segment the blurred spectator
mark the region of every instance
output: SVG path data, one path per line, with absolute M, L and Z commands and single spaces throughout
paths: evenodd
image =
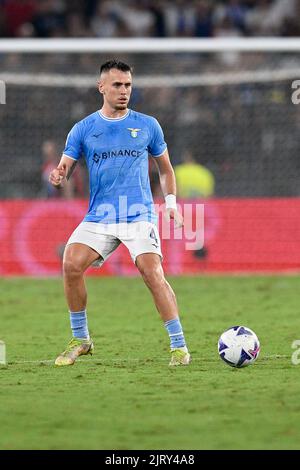
M 91 20 L 91 29 L 94 35 L 98 37 L 115 37 L 119 34 L 118 26 L 122 20 L 119 18 L 118 12 L 114 6 L 114 2 L 107 0 L 103 0 L 105 1 L 100 2 Z
M 0 37 L 4 37 L 6 34 L 6 26 L 7 28 L 5 13 L 4 7 L 0 2 Z
M 23 23 L 18 29 L 17 33 L 18 37 L 25 38 L 30 38 L 35 36 L 35 31 L 32 23 L 28 22 L 27 23 Z
M 153 0 L 152 2 L 151 0 L 149 7 L 151 12 L 152 12 L 154 19 L 153 36 L 156 37 L 165 37 L 167 33 L 166 32 L 166 23 L 164 14 L 164 10 L 163 6 L 164 6 L 163 0 Z
M 208 37 L 213 36 L 213 32 L 212 11 L 212 6 L 206 1 L 201 1 L 197 4 L 195 14 L 196 14 L 195 25 L 195 36 L 200 37 Z
M 49 175 L 57 166 L 61 156 L 58 151 L 57 144 L 52 140 L 48 140 L 43 142 L 42 146 L 43 162 L 41 178 L 42 176 L 42 197 L 55 198 L 63 198 L 70 199 L 76 197 L 84 197 L 84 184 L 82 170 L 78 164 L 72 175 L 72 179 L 67 182 L 64 187 L 58 190 L 49 183 Z
M 64 4 L 58 0 L 38 0 L 36 7 L 36 13 L 32 21 L 36 34 L 39 37 L 45 38 L 50 37 L 64 37 L 66 34 L 66 29 L 64 11 Z
M 246 17 L 247 26 L 252 33 L 252 35 L 281 35 L 283 28 L 283 26 L 287 20 L 295 19 L 293 18 L 296 13 L 296 9 L 298 0 L 274 0 L 273 2 L 270 0 L 259 0 L 257 5 Z
M 31 22 L 33 18 L 36 8 L 36 0 L 11 0 L 5 1 L 2 8 L 4 17 L 6 35 L 11 37 L 18 36 L 18 30 L 24 23 Z
M 0 36 L 6 37 L 95 37 L 191 37 L 234 36 L 277 35 L 291 36 L 300 34 L 299 0 L 226 0 L 213 2 L 208 0 L 59 0 L 0 0 Z
M 154 25 L 155 19 L 152 11 L 140 0 L 132 0 L 128 2 L 126 9 L 120 3 L 119 14 L 119 18 L 121 18 L 126 26 L 131 36 L 140 37 L 148 37 L 153 35 Z
M 84 17 L 79 12 L 75 11 L 69 13 L 66 17 L 66 32 L 67 36 L 72 37 L 83 37 L 92 36 L 91 32 L 87 26 Z
M 167 32 L 167 36 L 192 36 L 195 29 L 195 16 L 194 5 L 184 0 L 175 0 L 175 1 L 166 3 L 164 9 Z
M 224 15 L 215 25 L 215 37 L 226 38 L 233 37 L 237 37 L 241 36 L 241 32 L 235 25 L 232 19 L 225 10 Z M 238 64 L 240 55 L 238 51 L 225 51 L 219 54 L 219 59 L 225 66 L 231 67 Z
M 43 164 L 41 173 L 42 181 L 42 195 L 49 198 L 54 197 L 60 197 L 60 192 L 56 191 L 52 184 L 49 183 L 49 176 L 52 170 L 56 168 L 60 158 L 59 152 L 58 154 L 56 143 L 49 140 L 44 142 L 42 146 Z
M 212 196 L 214 194 L 215 184 L 215 179 L 211 171 L 202 165 L 195 159 L 191 150 L 190 149 L 186 149 L 183 156 L 183 162 L 175 167 L 175 171 L 177 186 L 177 193 L 179 197 L 187 199 L 207 198 Z M 206 258 L 208 254 L 207 246 L 202 246 L 202 242 L 199 247 L 195 249 L 193 254 L 197 258 L 202 260 Z M 206 210 L 210 210 L 209 205 Z
M 195 159 L 191 150 L 187 149 L 184 153 L 183 158 L 183 162 L 175 167 L 175 172 L 177 184 L 177 188 L 178 196 L 184 198 L 204 198 L 212 196 L 214 194 L 215 180 L 211 171 L 202 165 Z
M 226 7 L 226 13 L 236 28 L 237 27 L 240 31 L 245 32 L 245 17 L 247 10 L 246 6 L 241 2 L 238 0 L 229 0 L 228 4 Z

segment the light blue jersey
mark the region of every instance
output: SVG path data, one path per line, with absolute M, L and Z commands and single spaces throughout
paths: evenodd
M 89 209 L 83 221 L 90 222 L 113 223 L 129 222 L 145 220 L 151 222 L 155 222 L 156 218 L 149 179 L 148 162 L 149 154 L 155 157 L 161 156 L 167 148 L 162 130 L 157 120 L 153 117 L 130 110 L 122 118 L 116 119 L 105 118 L 99 110 L 74 125 L 67 138 L 64 155 L 78 161 L 84 153 L 89 173 L 90 187 L 90 194 Z

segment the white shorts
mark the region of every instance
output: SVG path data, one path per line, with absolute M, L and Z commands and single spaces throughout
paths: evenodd
M 137 222 L 114 224 L 105 224 L 90 222 L 82 222 L 74 231 L 66 244 L 79 243 L 87 245 L 99 253 L 100 257 L 93 265 L 100 266 L 104 263 L 120 244 L 123 243 L 129 251 L 134 264 L 138 255 L 146 253 L 153 253 L 157 254 L 162 258 L 160 238 L 156 225 L 152 223 L 144 221 Z

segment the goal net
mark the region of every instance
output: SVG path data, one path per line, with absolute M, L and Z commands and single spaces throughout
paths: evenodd
M 69 41 L 67 48 L 61 40 L 54 47 L 48 39 L 47 44 L 39 41 L 31 45 L 23 41 L 18 47 L 9 41 L 0 43 L 0 80 L 6 84 L 6 105 L 0 105 L 0 150 L 1 174 L 0 197 L 35 197 L 44 195 L 41 173 L 43 165 L 43 143 L 54 140 L 60 153 L 67 134 L 74 123 L 102 106 L 96 85 L 100 64 L 114 56 L 134 66 L 134 89 L 130 105 L 133 109 L 155 116 L 163 126 L 173 165 L 183 162 L 186 151 L 191 152 L 196 160 L 211 170 L 215 178 L 215 195 L 219 197 L 234 196 L 250 197 L 295 196 L 299 194 L 298 172 L 299 164 L 299 147 L 300 107 L 292 103 L 293 81 L 300 78 L 300 47 L 290 47 L 280 40 L 270 46 L 270 41 L 257 41 L 249 48 L 249 39 L 231 43 L 231 49 L 226 40 L 206 41 L 190 41 L 181 49 L 171 40 L 162 43 L 157 41 L 130 41 L 126 48 L 118 41 Z

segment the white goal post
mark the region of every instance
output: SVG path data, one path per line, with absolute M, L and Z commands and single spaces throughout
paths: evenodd
M 90 52 L 149 53 L 184 52 L 213 52 L 236 51 L 253 52 L 257 51 L 272 52 L 300 52 L 300 39 L 296 38 L 273 38 L 258 37 L 254 38 L 211 38 L 207 39 L 189 38 L 169 38 L 165 39 L 157 38 L 136 38 L 130 39 L 126 38 L 112 39 L 89 39 L 85 38 L 77 39 L 0 39 L 0 52 L 7 52 L 38 53 L 47 52 L 55 53 L 62 52 L 77 53 Z
M 206 39 L 188 38 L 148 39 L 144 38 L 132 39 L 87 39 L 4 39 L 0 40 L 0 54 L 10 53 L 37 54 L 45 53 L 50 54 L 57 54 L 68 53 L 73 54 L 96 53 L 109 53 L 120 54 L 124 53 L 137 54 L 196 53 L 225 53 L 236 52 L 253 53 L 257 52 L 274 53 L 300 53 L 300 39 L 295 38 L 220 38 Z M 220 85 L 258 82 L 262 83 L 274 80 L 286 80 L 300 78 L 300 62 L 295 66 L 290 66 L 271 70 L 267 67 L 259 70 L 239 71 L 241 70 L 226 71 L 220 75 L 219 73 L 177 73 L 172 81 L 167 74 L 156 73 L 152 75 L 148 73 L 146 77 L 140 75 L 135 78 L 135 86 L 142 88 L 146 86 L 157 87 L 184 87 Z M 91 74 L 80 75 L 72 74 L 66 80 L 66 74 L 51 73 L 51 76 L 42 72 L 38 74 L 22 73 L 12 73 L 0 70 L 0 80 L 9 84 L 18 85 L 60 87 L 89 88 L 95 86 L 95 75 Z

